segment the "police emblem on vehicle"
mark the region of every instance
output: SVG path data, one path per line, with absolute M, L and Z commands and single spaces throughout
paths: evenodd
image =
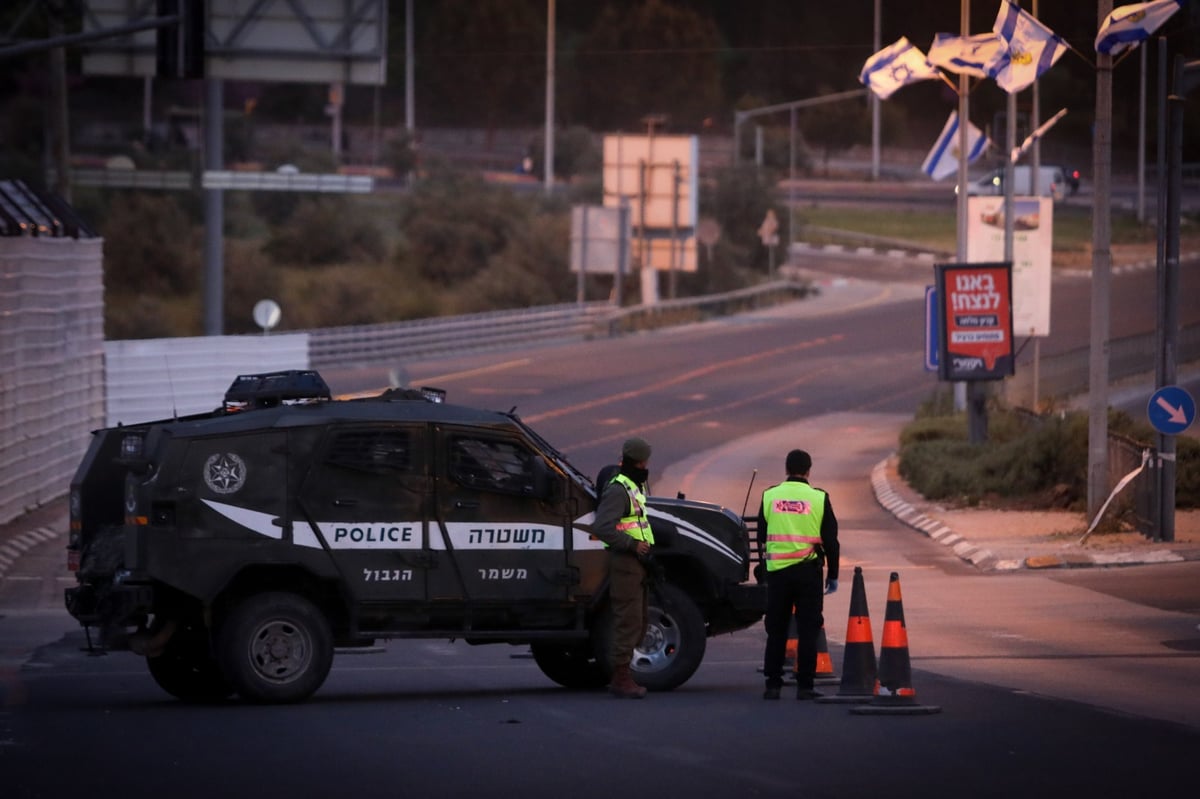
M 246 477 L 246 466 L 241 457 L 234 453 L 216 453 L 207 459 L 204 469 L 204 480 L 210 490 L 218 494 L 234 494 L 243 487 Z

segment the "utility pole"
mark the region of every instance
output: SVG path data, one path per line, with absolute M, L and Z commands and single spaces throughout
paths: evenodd
M 1088 519 L 1094 519 L 1098 514 L 1108 494 L 1108 430 L 1109 350 L 1111 287 L 1111 165 L 1112 81 L 1113 59 L 1111 54 L 1097 53 L 1096 78 L 1096 103 L 1093 150 L 1093 172 L 1094 190 L 1093 205 L 1091 327 L 1089 366 L 1088 492 L 1087 497 Z M 1113 8 L 1112 0 L 1099 0 L 1097 26 L 1102 24 Z

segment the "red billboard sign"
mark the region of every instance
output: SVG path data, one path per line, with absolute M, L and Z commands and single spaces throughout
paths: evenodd
M 939 311 L 940 347 L 938 356 L 939 378 L 951 381 L 993 380 L 1012 375 L 1014 370 L 1012 303 L 1012 267 L 1010 262 L 969 264 L 937 264 L 937 292 Z

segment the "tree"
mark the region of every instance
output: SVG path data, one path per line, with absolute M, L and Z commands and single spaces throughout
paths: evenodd
M 643 117 L 651 113 L 669 112 L 669 126 L 681 129 L 698 129 L 704 121 L 721 110 L 721 79 L 718 61 L 721 37 L 711 19 L 664 0 L 648 0 L 631 8 L 607 4 L 592 28 L 572 51 L 576 76 L 563 94 L 571 115 L 595 128 L 639 128 Z

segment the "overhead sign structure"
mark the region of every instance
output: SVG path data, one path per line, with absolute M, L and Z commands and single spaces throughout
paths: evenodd
M 1163 435 L 1174 435 L 1182 433 L 1194 422 L 1196 414 L 1196 404 L 1187 390 L 1178 386 L 1166 386 L 1157 390 L 1148 401 L 1147 412 L 1151 425 Z
M 206 0 L 205 76 L 216 79 L 313 83 L 339 83 L 382 86 L 386 83 L 387 27 L 387 0 L 288 0 L 284 2 L 248 2 L 244 0 Z M 83 70 L 85 74 L 145 77 L 156 74 L 156 32 L 151 29 L 90 44 L 84 49 Z M 88 13 L 84 15 L 84 32 L 101 31 L 152 20 L 158 16 L 158 3 L 123 0 L 88 0 Z
M 1052 283 L 1053 199 L 1049 197 L 1014 196 L 1012 291 L 1013 315 L 1013 332 L 1019 336 L 1048 336 L 1050 332 L 1051 287 Z M 972 196 L 968 198 L 967 261 L 983 263 L 1004 261 L 1005 255 L 1005 220 L 1004 197 Z
M 979 264 L 940 264 L 936 266 L 940 344 L 938 359 L 939 378 L 948 381 L 970 381 L 1002 379 L 1013 374 L 1015 358 L 1013 347 L 1012 293 L 1012 268 L 1010 262 Z

